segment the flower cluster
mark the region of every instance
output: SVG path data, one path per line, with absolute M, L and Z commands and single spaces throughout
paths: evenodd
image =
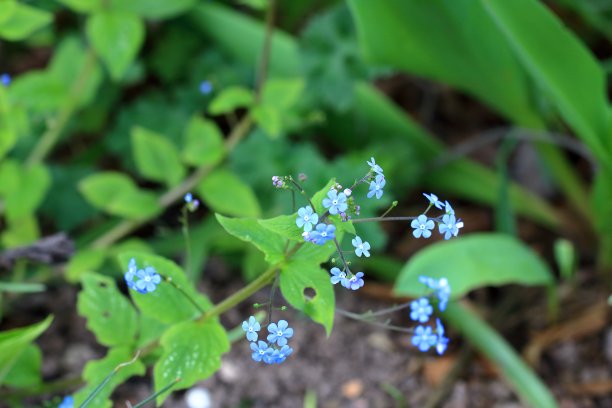
M 439 355 L 443 354 L 447 347 L 449 340 L 445 335 L 444 327 L 441 321 L 437 317 L 435 331 L 431 326 L 419 325 L 416 328 L 412 340 L 412 344 L 417 347 L 422 352 L 427 352 L 431 347 L 435 347 Z M 434 292 L 432 294 L 437 298 L 439 311 L 444 312 L 450 298 L 451 289 L 447 279 L 443 278 L 438 280 L 425 276 L 421 276 L 418 280 Z M 415 321 L 421 323 L 427 323 L 430 319 L 433 313 L 433 308 L 428 297 L 422 297 L 410 303 L 411 311 L 410 318 Z
M 152 266 L 148 266 L 143 269 L 138 269 L 134 257 L 129 261 L 128 270 L 124 275 L 124 278 L 128 287 L 129 288 L 137 291 L 142 294 L 146 294 L 155 291 L 157 286 L 161 283 L 161 277 Z
M 184 200 L 186 204 L 186 208 L 191 212 L 192 212 L 196 211 L 199 207 L 200 203 L 199 200 L 193 198 L 193 197 L 192 193 L 188 193 L 184 195 Z
M 287 320 L 281 320 L 276 323 L 270 323 L 267 328 L 269 333 L 267 337 L 267 342 L 258 339 L 261 326 L 254 316 L 250 316 L 248 321 L 244 321 L 242 327 L 246 334 L 247 340 L 251 343 L 250 345 L 252 352 L 252 359 L 257 362 L 263 362 L 267 364 L 281 364 L 293 352 L 292 348 L 288 346 L 288 341 L 293 335 L 293 329 L 289 327 Z
M 330 271 L 332 275 L 330 279 L 331 283 L 335 285 L 335 284 L 339 283 L 345 288 L 353 290 L 357 290 L 364 286 L 364 282 L 363 278 L 364 274 L 363 272 L 357 272 L 356 274 L 352 274 L 348 268 L 344 271 L 341 271 L 338 267 L 333 267 Z
M 281 188 L 285 187 L 285 183 L 282 177 L 278 176 L 273 176 L 272 178 L 272 182 L 273 186 L 280 189 Z
M 435 222 L 438 222 L 438 229 L 440 234 L 444 235 L 444 239 L 447 240 L 458 235 L 459 229 L 463 227 L 464 223 L 459 219 L 456 218 L 454 209 L 448 201 L 442 203 L 435 194 L 430 194 L 422 193 L 429 201 L 429 205 L 424 214 L 422 214 L 417 217 L 411 222 L 411 226 L 413 229 L 413 236 L 416 238 L 428 238 L 431 236 L 431 232 L 435 227 Z M 438 209 L 444 210 L 444 215 L 436 218 L 428 218 L 425 214 L 432 206 Z

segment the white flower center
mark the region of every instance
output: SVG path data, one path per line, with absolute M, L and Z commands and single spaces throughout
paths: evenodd
M 304 219 L 305 222 L 308 222 L 309 220 L 309 216 L 307 215 L 305 215 L 303 219 Z
M 144 277 L 145 282 L 149 282 L 151 281 L 151 277 L 147 275 L 147 276 Z
M 338 200 L 336 199 L 332 201 L 333 206 L 334 205 L 337 205 L 338 204 Z

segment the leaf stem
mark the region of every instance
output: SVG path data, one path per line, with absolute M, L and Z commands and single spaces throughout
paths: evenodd
M 200 315 L 204 315 L 205 313 L 203 309 L 201 307 L 193 298 L 171 279 L 171 278 L 167 277 L 165 280 L 178 291 L 199 311 Z

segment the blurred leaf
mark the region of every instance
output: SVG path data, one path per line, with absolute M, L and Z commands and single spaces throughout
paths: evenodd
M 261 212 L 259 204 L 256 197 L 251 188 L 230 171 L 222 169 L 218 169 L 208 175 L 202 181 L 197 187 L 197 191 L 204 201 L 213 211 L 224 214 L 235 216 L 256 217 L 260 216 Z
M 142 294 L 130 289 L 130 295 L 142 314 L 168 324 L 180 322 L 198 317 L 200 313 L 184 294 L 171 284 L 164 280 L 157 287 L 154 292 Z M 134 258 L 139 269 L 149 266 L 153 267 L 164 279 L 169 279 L 200 306 L 204 310 L 208 309 L 211 305 L 210 301 L 203 295 L 198 293 L 193 286 L 187 279 L 183 270 L 173 262 L 153 254 L 138 252 L 124 252 L 117 257 L 123 270 L 127 270 L 130 260 Z
M 232 86 L 222 90 L 211 102 L 209 108 L 209 112 L 213 115 L 218 115 L 232 112 L 238 108 L 244 108 L 249 106 L 254 103 L 254 96 L 252 90 L 237 86 Z
M 135 343 L 138 318 L 135 310 L 127 298 L 119 292 L 113 279 L 93 273 L 87 273 L 82 276 L 81 280 L 83 287 L 78 296 L 77 309 L 79 314 L 87 319 L 87 326 L 95 335 L 98 343 L 110 347 L 125 345 L 130 347 Z
M 46 285 L 39 283 L 15 282 L 4 282 L 0 281 L 0 292 L 17 293 L 37 293 L 46 291 Z
M 9 20 L 12 15 L 17 7 L 17 2 L 14 0 L 5 0 L 1 2 L 0 3 L 0 24 L 4 23 L 5 21 Z
M 143 191 L 139 190 L 132 180 L 127 176 L 121 173 L 113 172 L 103 172 L 84 178 L 79 184 L 79 189 L 87 201 L 97 208 L 99 208 L 111 214 L 133 219 L 145 219 L 161 211 L 156 195 L 148 191 Z
M 1 161 L 5 154 L 11 150 L 17 140 L 17 129 L 12 116 L 12 108 L 8 101 L 8 97 L 4 87 L 0 87 L 0 159 Z M 0 8 L 0 16 L 2 10 Z
M 166 331 L 160 341 L 164 351 L 154 368 L 155 391 L 158 392 L 178 378 L 182 380 L 176 385 L 170 389 L 174 390 L 188 388 L 197 382 L 208 378 L 220 368 L 222 355 L 230 350 L 230 344 L 225 330 L 218 322 L 212 321 L 203 322 L 184 322 L 176 325 Z M 157 397 L 157 403 L 160 407 L 170 392 L 166 392 Z
M 133 350 L 127 347 L 117 347 L 109 350 L 108 354 L 103 359 L 87 362 L 83 372 L 83 377 L 87 385 L 74 394 L 74 406 L 80 406 L 91 393 L 120 365 L 131 361 L 134 356 Z M 114 391 L 114 389 L 131 377 L 137 375 L 141 376 L 145 373 L 146 367 L 139 359 L 132 363 L 123 367 L 115 373 L 108 383 L 102 388 L 90 403 L 92 407 L 101 408 L 110 408 L 112 405 L 108 399 Z
M 179 154 L 175 146 L 167 139 L 161 135 L 143 128 L 135 127 L 131 134 L 134 158 L 140 174 L 149 179 L 156 181 L 164 182 L 169 186 L 177 185 L 184 178 L 185 170 L 181 162 Z
M 568 280 L 572 279 L 574 275 L 577 263 L 577 257 L 576 250 L 571 241 L 564 239 L 557 239 L 554 243 L 554 254 L 555 260 L 559 269 L 560 275 L 563 279 Z
M 132 62 L 133 62 L 139 51 L 145 36 L 145 29 L 143 21 L 134 14 L 120 11 L 104 11 L 94 14 L 88 19 L 86 29 L 88 37 L 96 51 L 107 66 L 110 72 L 112 78 L 116 81 L 122 78 Z
M 135 13 L 147 19 L 159 20 L 174 17 L 185 12 L 191 8 L 196 4 L 197 0 L 174 0 L 170 1 L 164 0 L 133 0 L 129 1 L 121 0 L 110 0 L 113 9 L 126 11 Z
M 305 86 L 304 80 L 300 78 L 283 79 L 277 78 L 270 78 L 264 85 L 262 92 L 261 103 L 268 106 L 273 107 L 281 111 L 286 110 L 294 106 L 299 100 L 304 90 Z
M 306 260 L 291 260 L 287 264 L 283 265 L 280 276 L 280 288 L 284 298 L 294 307 L 308 315 L 316 322 L 322 324 L 325 329 L 328 336 L 330 335 L 333 326 L 335 306 L 335 299 L 333 285 L 330 284 L 329 274 L 321 268 L 318 263 Z
M 40 385 L 42 381 L 41 374 L 42 358 L 42 354 L 38 346 L 34 344 L 29 344 L 21 354 L 11 369 L 6 376 L 4 383 L 5 386 L 20 388 L 32 388 Z
M 67 102 L 69 97 L 69 93 L 67 89 L 60 79 L 45 71 L 31 71 L 16 78 L 12 83 L 9 91 L 9 95 L 12 102 L 18 105 L 27 107 L 37 112 L 44 112 L 56 110 Z
M 525 285 L 551 285 L 554 281 L 552 274 L 547 265 L 530 249 L 517 239 L 504 234 L 480 233 L 436 243 L 424 249 L 410 259 L 400 273 L 394 289 L 398 294 L 416 296 L 421 296 L 427 288 L 418 281 L 419 276 L 427 276 L 438 279 L 447 278 L 452 289 L 452 298 L 459 298 L 471 290 L 486 286 L 495 286 L 513 283 Z
M 89 13 L 98 11 L 102 10 L 103 6 L 102 4 L 102 0 L 58 0 L 59 2 L 64 4 L 71 8 L 72 10 L 83 13 Z
M 103 263 L 106 257 L 106 250 L 102 249 L 82 249 L 75 253 L 70 259 L 65 269 L 65 275 L 68 282 L 75 283 L 82 279 L 80 278 L 88 272 L 96 272 Z
M 270 106 L 260 105 L 252 108 L 250 113 L 257 124 L 259 126 L 265 131 L 268 136 L 275 138 L 279 136 L 282 132 L 282 120 L 280 111 Z
M 32 215 L 28 215 L 21 218 L 8 220 L 8 228 L 3 231 L 1 237 L 3 245 L 7 248 L 14 248 L 30 244 L 37 240 L 40 236 L 39 228 L 37 218 Z
M 0 38 L 12 41 L 16 41 L 25 39 L 29 37 L 34 33 L 48 24 L 52 21 L 53 15 L 50 13 L 37 8 L 32 7 L 22 3 L 16 3 L 14 7 L 11 7 L 12 11 L 10 11 L 8 19 L 0 19 Z
M 199 166 L 205 165 L 214 166 L 220 162 L 225 155 L 225 148 L 223 142 L 223 135 L 215 123 L 197 116 L 193 116 L 186 129 L 184 145 L 182 153 L 183 160 L 190 165 Z
M 9 179 L 10 184 L 6 186 L 0 191 L 0 195 L 4 196 L 6 215 L 9 219 L 19 219 L 35 213 L 45 196 L 50 185 L 51 179 L 49 174 L 47 168 L 42 165 L 35 165 L 27 167 L 23 166 L 16 162 L 6 160 L 0 166 L 0 180 L 5 180 Z
M 49 316 L 44 320 L 31 326 L 0 332 L 0 384 L 4 384 L 5 379 L 7 375 L 18 360 L 23 352 L 25 352 L 31 343 L 47 329 L 53 320 L 53 316 Z

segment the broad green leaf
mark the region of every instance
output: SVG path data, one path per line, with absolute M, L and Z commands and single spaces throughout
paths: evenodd
M 31 71 L 16 78 L 11 84 L 9 91 L 9 96 L 12 103 L 20 106 L 24 106 L 36 112 L 46 112 L 56 110 L 66 103 L 69 98 L 69 93 L 63 82 L 58 78 L 54 77 L 51 73 L 44 71 Z
M 147 346 L 157 339 L 159 339 L 169 326 L 168 324 L 162 323 L 155 319 L 146 315 L 139 315 L 139 328 L 138 341 L 136 346 L 139 348 L 143 348 Z
M 128 11 L 139 15 L 144 18 L 157 20 L 174 17 L 187 11 L 193 7 L 196 4 L 197 0 L 174 0 L 170 1 L 164 0 L 133 0 L 129 1 L 121 0 L 110 0 L 113 9 Z
M 142 313 L 163 323 L 174 323 L 195 318 L 202 315 L 189 299 L 193 300 L 203 310 L 208 309 L 211 305 L 210 301 L 203 295 L 199 294 L 187 279 L 183 270 L 173 262 L 162 257 L 147 253 L 137 252 L 125 252 L 117 256 L 123 271 L 127 271 L 127 267 L 131 259 L 135 258 L 139 270 L 151 265 L 162 277 L 163 281 L 157 287 L 154 292 L 142 294 L 130 289 L 130 295 Z M 172 280 L 172 284 L 167 281 Z
M 209 108 L 209 112 L 214 115 L 218 115 L 231 112 L 238 108 L 243 108 L 248 107 L 254 103 L 254 96 L 252 90 L 237 86 L 232 86 L 222 90 L 211 102 Z
M 0 161 L 4 156 L 5 154 L 11 150 L 17 140 L 17 129 L 12 116 L 12 108 L 8 101 L 8 97 L 6 92 L 5 87 L 0 87 Z M 2 11 L 0 5 L 0 15 Z
M 103 6 L 102 0 L 59 0 L 59 2 L 64 4 L 72 9 L 72 10 L 83 13 L 89 13 L 98 11 L 102 10 Z
M 32 215 L 28 215 L 21 218 L 8 220 L 8 228 L 2 232 L 1 240 L 3 245 L 7 248 L 13 248 L 27 245 L 32 243 L 40 237 L 40 233 L 37 218 Z
M 125 347 L 117 347 L 109 350 L 108 354 L 102 359 L 88 362 L 85 367 L 83 374 L 83 378 L 87 384 L 74 394 L 74 406 L 79 407 L 91 393 L 120 365 L 126 363 L 131 362 L 135 354 L 131 348 Z M 110 408 L 113 404 L 108 400 L 115 388 L 124 382 L 129 378 L 136 375 L 140 376 L 144 374 L 146 370 L 145 366 L 139 359 L 130 364 L 122 367 L 112 377 L 104 387 L 99 392 L 90 403 L 89 407 L 104 408 Z
M 40 385 L 42 381 L 41 374 L 42 354 L 39 348 L 34 344 L 29 344 L 21 354 L 5 378 L 4 384 L 10 387 L 23 388 L 31 388 Z
M 281 119 L 282 112 L 278 109 L 271 106 L 263 105 L 252 107 L 251 114 L 256 123 L 264 130 L 266 134 L 272 138 L 276 138 L 281 134 L 283 129 L 282 118 Z
M 227 232 L 243 241 L 252 243 L 256 247 L 265 254 L 266 260 L 271 264 L 279 262 L 284 259 L 285 245 L 286 239 L 259 224 L 258 220 L 253 218 L 228 218 L 216 213 L 216 218 L 221 225 Z
M 14 12 L 17 7 L 17 2 L 14 0 L 5 0 L 0 2 L 0 24 L 1 24 L 8 20 Z
M 164 182 L 170 186 L 178 184 L 182 179 L 185 173 L 185 169 L 181 163 L 180 157 L 176 148 L 168 139 L 161 135 L 143 128 L 137 127 L 132 130 L 131 136 L 134 158 L 139 171 L 143 176 L 152 180 L 157 181 Z
M 157 392 L 178 378 L 182 379 L 172 390 L 189 388 L 197 382 L 207 378 L 217 371 L 220 367 L 222 355 L 230 350 L 230 345 L 226 330 L 218 323 L 214 321 L 204 322 L 184 322 L 174 326 L 164 333 L 160 342 L 164 351 L 154 368 L 154 376 L 155 388 Z M 170 390 L 157 397 L 157 402 L 160 406 L 169 394 Z
M 281 111 L 286 110 L 294 106 L 298 101 L 304 89 L 305 85 L 303 78 L 282 79 L 276 78 L 272 78 L 266 82 L 262 91 L 261 104 L 268 106 L 273 107 Z
M 553 277 L 547 265 L 530 249 L 517 239 L 506 235 L 493 233 L 480 233 L 432 244 L 411 258 L 401 271 L 395 286 L 395 291 L 399 294 L 417 296 L 423 295 L 425 288 L 417 279 L 422 275 L 437 278 L 447 277 L 452 290 L 452 297 L 457 298 L 474 289 L 485 286 L 510 284 L 535 285 L 549 285 L 553 283 Z
M 26 5 L 22 3 L 17 3 L 6 20 L 0 20 L 0 38 L 13 41 L 23 40 L 42 28 L 52 21 L 53 15 L 46 11 Z
M 145 35 L 145 29 L 143 21 L 136 15 L 132 13 L 111 10 L 94 13 L 87 21 L 86 29 L 88 37 L 96 51 L 108 68 L 112 78 L 116 81 L 122 78 L 136 57 L 142 45 Z
M 299 242 L 304 242 L 304 239 L 302 235 L 303 231 L 302 228 L 299 228 L 296 223 L 297 213 L 290 215 L 285 215 L 272 218 L 259 220 L 259 224 L 279 235 L 284 238 Z
M 20 219 L 28 216 L 34 214 L 44 198 L 51 183 L 51 179 L 47 168 L 42 165 L 35 165 L 28 167 L 23 166 L 13 161 L 6 161 L 0 170 L 3 173 L 2 178 L 9 178 L 11 187 L 7 187 L 5 194 L 5 204 L 6 214 L 9 219 L 14 220 Z
M 335 299 L 333 287 L 330 281 L 329 274 L 321 268 L 318 263 L 314 263 L 306 260 L 292 260 L 283 266 L 280 275 L 280 288 L 284 297 L 292 306 L 308 315 L 315 321 L 323 325 L 328 336 L 330 335 L 333 325 L 335 305 Z
M 106 250 L 102 249 L 82 249 L 74 254 L 69 261 L 65 269 L 65 275 L 67 280 L 72 283 L 76 283 L 80 280 L 82 275 L 88 272 L 95 272 L 103 263 L 107 255 Z
M 224 157 L 226 153 L 223 141 L 223 135 L 215 123 L 197 116 L 194 116 L 187 127 L 184 136 L 184 145 L 182 155 L 184 162 L 191 165 L 198 166 L 206 165 L 210 166 L 214 166 L 220 162 Z
M 5 378 L 22 354 L 32 342 L 48 328 L 54 318 L 50 316 L 44 320 L 31 326 L 0 332 L 0 384 L 4 383 Z
M 153 193 L 146 191 L 141 191 L 128 176 L 117 172 L 105 172 L 88 176 L 79 183 L 79 189 L 87 201 L 95 207 L 102 209 L 111 214 L 133 219 L 144 219 L 161 211 L 157 198 Z
M 227 215 L 249 217 L 257 217 L 262 213 L 256 197 L 252 189 L 233 173 L 224 169 L 218 169 L 204 178 L 197 187 L 197 191 L 204 201 L 213 211 Z
M 83 287 L 78 297 L 77 308 L 79 314 L 87 319 L 87 326 L 95 335 L 98 343 L 110 347 L 125 345 L 130 346 L 135 343 L 138 326 L 138 317 L 135 310 L 127 298 L 118 291 L 114 280 L 108 277 L 91 273 L 86 273 L 81 280 Z
M 562 25 L 561 21 L 538 0 L 524 0 L 506 1 L 500 0 L 480 1 L 489 13 L 527 70 L 547 93 L 552 103 L 556 105 L 564 118 L 591 149 L 593 153 L 603 161 L 612 164 L 612 144 L 609 139 L 609 121 L 606 79 L 600 64 L 585 45 L 570 31 Z

